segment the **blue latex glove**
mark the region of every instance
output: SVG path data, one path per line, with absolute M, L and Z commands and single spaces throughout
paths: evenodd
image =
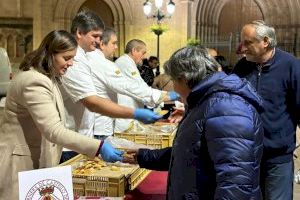
M 104 142 L 100 150 L 100 153 L 103 160 L 107 162 L 111 162 L 122 161 L 123 159 L 124 158 L 122 156 L 124 152 L 120 151 L 116 149 L 112 146 L 111 147 L 110 143 L 104 141 Z
M 152 123 L 162 118 L 162 116 L 158 115 L 154 112 L 150 110 L 146 109 L 139 109 L 139 108 L 134 111 L 134 119 L 138 120 L 146 124 Z
M 168 94 L 169 100 L 172 101 L 178 100 L 180 97 L 180 95 L 174 91 L 169 91 Z

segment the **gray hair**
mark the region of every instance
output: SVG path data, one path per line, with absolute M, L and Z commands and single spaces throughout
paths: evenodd
M 220 66 L 213 57 L 209 55 L 206 48 L 201 46 L 187 46 L 176 51 L 170 58 L 167 65 L 164 66 L 165 73 L 171 76 L 173 80 L 177 81 L 181 79 L 185 79 L 189 88 L 191 89 L 195 86 L 202 80 L 206 77 L 216 72 Z
M 106 27 L 101 36 L 101 40 L 103 43 L 103 44 L 107 45 L 109 42 L 111 38 L 111 36 L 116 35 L 116 31 L 112 28 L 108 27 Z
M 96 30 L 104 30 L 104 24 L 102 20 L 98 15 L 93 12 L 85 10 L 83 10 L 78 13 L 72 21 L 71 29 L 71 33 L 74 34 L 75 34 L 77 30 L 83 33 L 84 34 L 86 34 L 91 31 Z
M 127 54 L 129 53 L 135 48 L 139 51 L 141 49 L 146 46 L 145 42 L 141 41 L 143 40 L 135 39 L 130 40 L 126 45 L 125 50 L 126 55 Z
M 262 20 L 255 20 L 250 23 L 251 26 L 252 24 L 255 28 L 256 32 L 256 38 L 261 41 L 262 40 L 266 37 L 268 38 L 269 44 L 268 48 L 275 48 L 277 45 L 276 35 L 275 30 L 274 28 L 268 25 Z

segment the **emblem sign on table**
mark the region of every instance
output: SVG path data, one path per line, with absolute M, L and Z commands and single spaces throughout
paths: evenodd
M 21 172 L 18 173 L 19 179 L 19 199 L 26 200 L 37 200 L 41 199 L 48 200 L 74 200 L 73 194 L 73 190 L 71 170 L 71 166 L 65 166 L 63 167 L 58 167 L 41 169 Z

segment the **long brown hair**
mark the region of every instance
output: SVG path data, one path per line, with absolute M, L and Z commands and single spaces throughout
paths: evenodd
M 19 67 L 20 70 L 27 71 L 32 67 L 39 72 L 47 76 L 52 80 L 55 76 L 55 71 L 52 60 L 54 55 L 58 53 L 74 50 L 77 46 L 77 42 L 71 34 L 64 30 L 55 30 L 46 35 L 46 36 L 43 40 L 38 48 L 32 52 L 26 55 Z

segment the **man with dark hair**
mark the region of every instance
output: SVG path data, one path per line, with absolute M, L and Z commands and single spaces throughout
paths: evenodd
M 293 175 L 294 173 L 293 152 L 295 148 L 295 141 L 296 127 L 300 119 L 300 62 L 293 56 L 288 53 L 276 48 L 277 43 L 276 38 L 275 29 L 264 22 L 259 20 L 247 24 L 242 28 L 241 35 L 241 49 L 240 53 L 245 56 L 238 62 L 233 71 L 239 76 L 245 78 L 250 81 L 264 101 L 264 112 L 261 114 L 264 127 L 264 148 L 261 166 L 261 186 L 263 194 L 265 200 L 293 200 Z
M 148 60 L 147 64 L 144 64 L 139 68 L 141 76 L 146 83 L 151 87 L 154 81 L 155 76 L 153 70 L 154 69 L 155 69 L 159 66 L 159 62 L 157 57 L 153 56 L 150 56 Z
M 85 34 L 89 33 L 91 31 L 103 31 L 105 26 L 104 25 L 104 24 L 100 17 L 96 14 L 92 12 L 88 11 L 82 11 L 78 13 L 72 21 L 71 28 L 71 33 L 75 35 L 78 32 Z M 101 36 L 99 35 L 98 35 L 96 36 Z
M 96 90 L 91 77 L 90 66 L 90 62 L 87 58 L 86 53 L 94 51 L 99 44 L 101 35 L 104 29 L 104 25 L 102 21 L 95 13 L 87 11 L 82 11 L 76 15 L 72 22 L 71 29 L 78 43 L 77 53 L 74 59 L 73 67 L 70 67 L 62 79 L 64 89 L 62 89 L 62 92 L 66 92 L 70 95 L 62 95 L 66 98 L 64 99 L 67 116 L 67 127 L 87 136 L 93 137 L 95 121 L 95 113 L 100 113 L 111 117 L 134 118 L 148 123 L 155 121 L 160 118 L 154 113 L 145 109 L 134 109 L 122 106 L 120 106 L 108 99 L 99 97 Z M 65 153 L 66 157 L 62 156 L 62 161 L 63 161 L 74 155 L 73 153 Z

